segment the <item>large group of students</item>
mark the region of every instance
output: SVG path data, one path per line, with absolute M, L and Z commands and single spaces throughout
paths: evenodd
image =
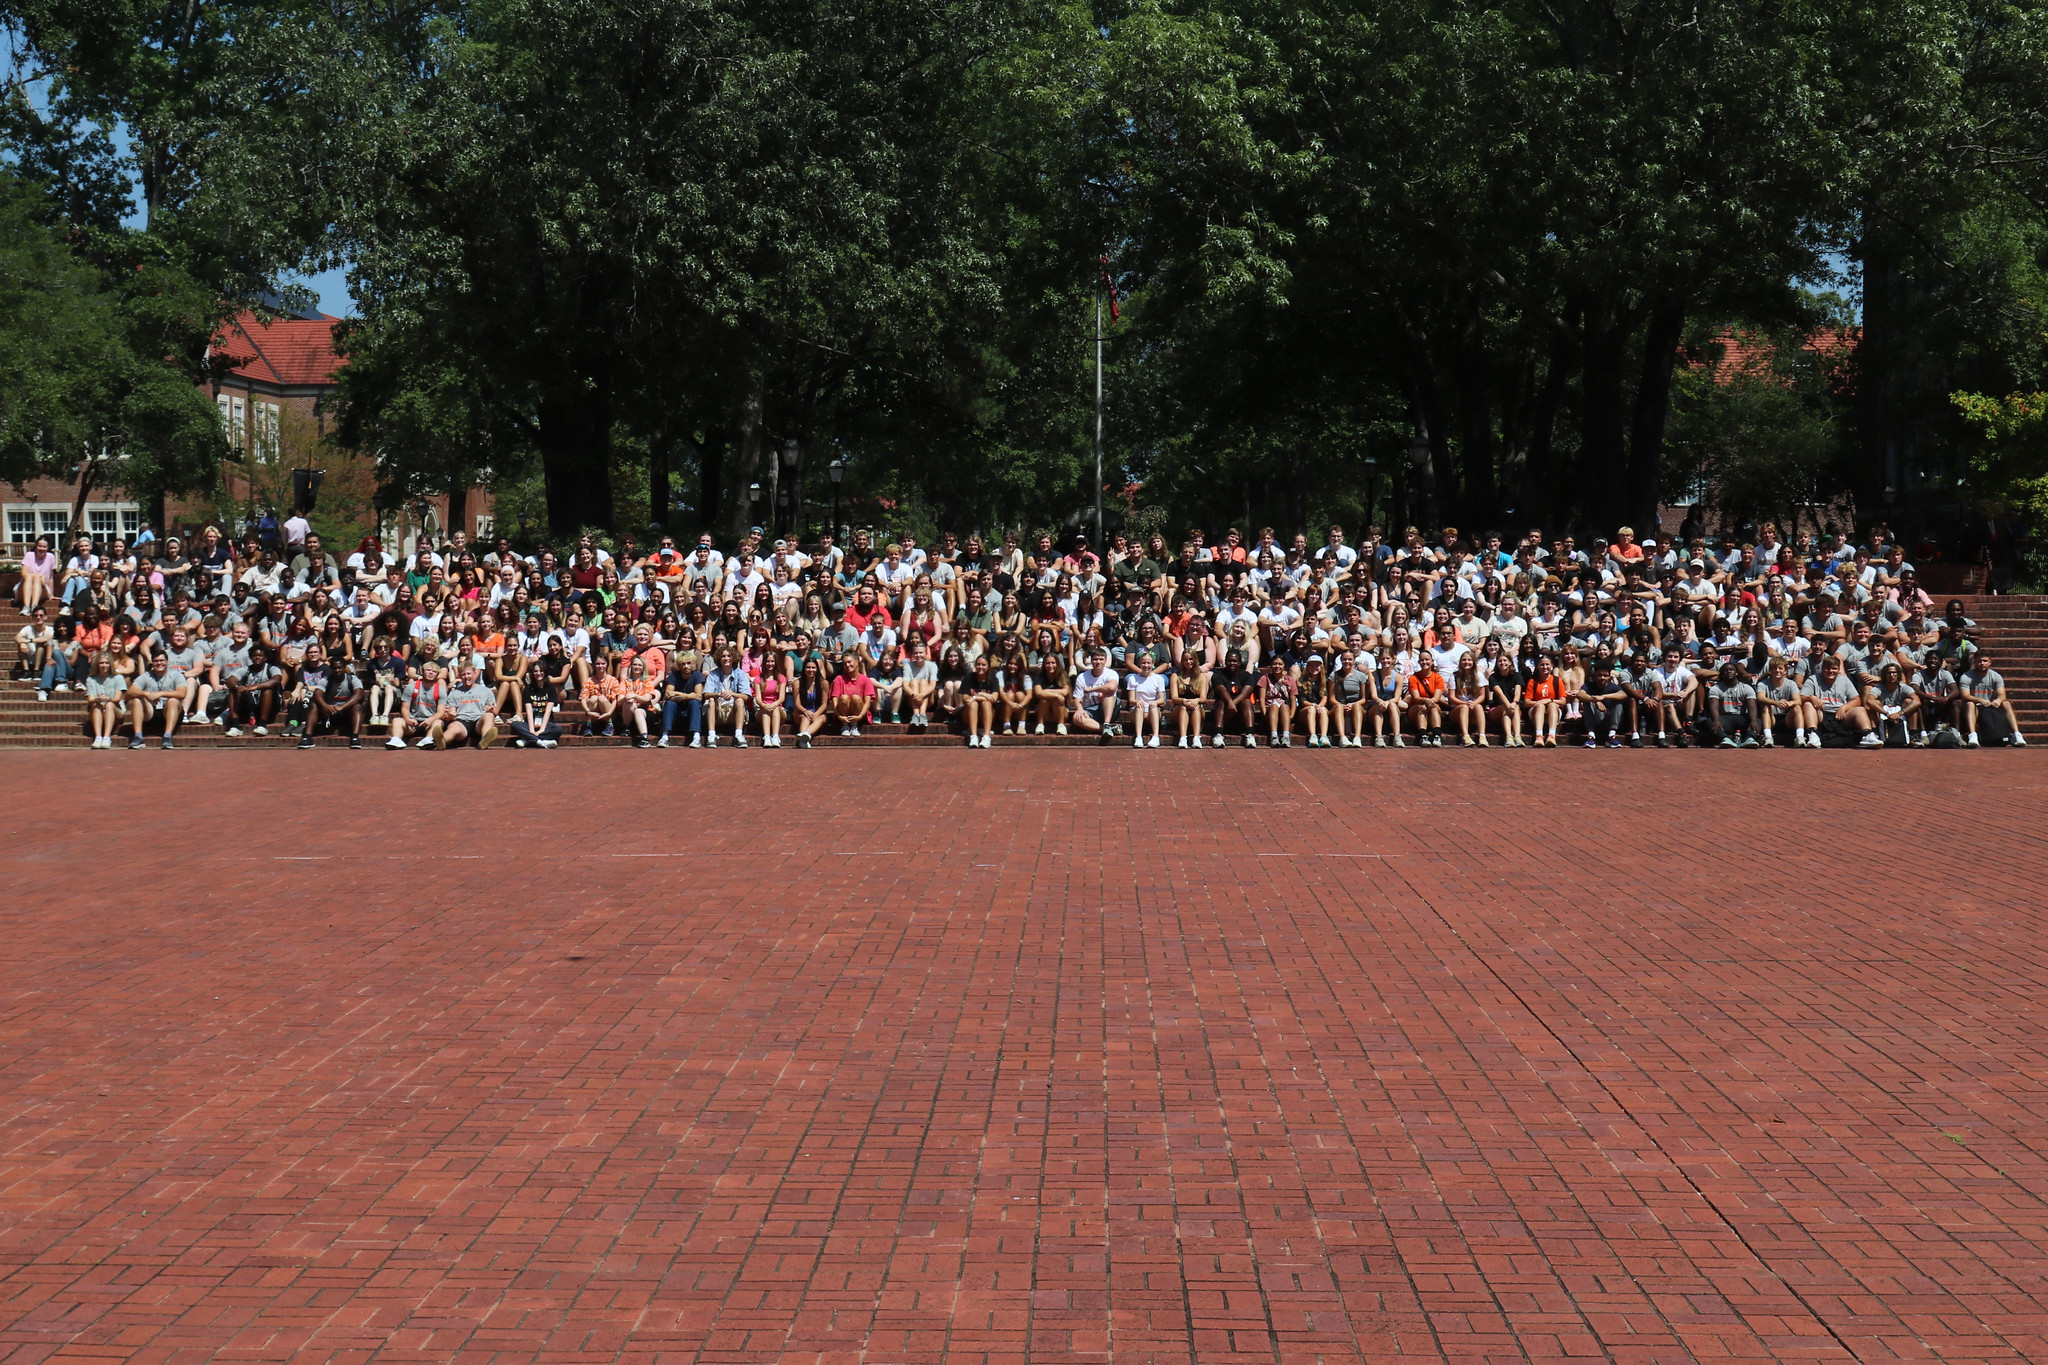
M 736 545 L 580 541 L 527 553 L 453 536 L 389 558 L 376 538 L 332 548 L 296 518 L 282 543 L 205 531 L 192 542 L 37 544 L 23 562 L 18 668 L 48 701 L 82 693 L 95 748 L 143 747 L 150 732 L 168 749 L 183 726 L 222 726 L 227 734 L 345 735 L 351 747 L 553 746 L 571 727 L 652 747 L 795 746 L 885 723 L 956 732 L 983 750 L 1005 737 L 1077 733 L 1146 748 L 1487 746 L 1954 747 L 2025 743 L 2004 682 L 1959 600 L 1937 609 L 1901 547 L 1876 530 L 1861 545 L 1837 534 L 1660 544 L 1623 526 L 1612 539 L 1419 533 L 1276 537 L 1271 530 L 1108 539 L 958 535 L 788 542 L 751 533 Z

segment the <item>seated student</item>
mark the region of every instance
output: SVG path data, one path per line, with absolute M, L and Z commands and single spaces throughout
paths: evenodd
M 1077 674 L 1074 682 L 1071 721 L 1083 731 L 1098 734 L 1104 743 L 1121 731 L 1116 722 L 1120 676 L 1111 665 L 1107 650 L 1098 648 L 1088 657 L 1089 666 Z
M 556 705 L 545 693 L 537 692 L 528 696 L 519 712 L 507 727 L 512 733 L 511 746 L 517 748 L 555 749 L 564 731 L 563 727 L 554 721 Z M 668 737 L 664 732 L 663 741 Z
M 693 650 L 679 650 L 672 653 L 661 691 L 662 716 L 660 737 L 656 740 L 657 747 L 667 748 L 680 723 L 688 738 L 688 747 L 700 747 L 702 742 L 705 679 L 698 667 L 699 655 Z
M 308 650 L 294 699 L 302 715 L 299 749 L 314 748 L 314 734 L 324 727 L 339 735 L 347 735 L 350 749 L 363 748 L 359 731 L 365 699 L 363 684 L 359 676 L 342 662 L 330 660 L 319 645 Z
M 1178 667 L 1172 673 L 1168 689 L 1169 702 L 1176 720 L 1177 746 L 1184 749 L 1202 747 L 1202 724 L 1209 697 L 1209 674 L 1202 669 L 1199 657 L 1194 651 L 1182 653 Z
M 211 652 L 198 647 L 185 627 L 177 626 L 169 629 L 167 642 L 163 647 L 169 667 L 183 675 L 186 681 L 186 690 L 181 702 L 181 714 L 192 724 L 205 725 L 211 698 L 210 666 Z
M 1733 660 L 1723 663 L 1717 681 L 1707 689 L 1706 711 L 1702 721 L 1711 726 L 1721 748 L 1756 747 L 1759 725 L 1756 689 L 1745 678 Z M 1702 743 L 1709 737 L 1703 732 Z
M 992 746 L 999 688 L 988 654 L 982 653 L 974 659 L 967 676 L 960 685 L 961 707 L 967 730 L 969 747 L 988 748 Z M 949 650 L 949 656 L 958 657 L 958 650 Z
M 112 737 L 125 709 L 127 681 L 112 672 L 112 659 L 103 651 L 93 656 L 89 672 L 81 685 L 87 699 L 88 713 L 93 735 L 91 747 L 97 749 L 112 749 Z
M 1891 743 L 1895 736 L 1900 745 L 1911 744 L 1920 700 L 1914 689 L 1905 683 L 1902 669 L 1896 662 L 1888 661 L 1880 665 L 1876 679 L 1863 688 L 1862 707 L 1873 720 L 1882 743 Z
M 625 666 L 626 672 L 618 702 L 618 712 L 628 723 L 633 744 L 637 748 L 650 747 L 653 742 L 649 734 L 649 716 L 656 713 L 659 702 L 656 680 L 649 676 L 649 658 L 643 654 L 633 656 Z
M 1042 654 L 1032 672 L 1032 699 L 1036 722 L 1034 733 L 1044 735 L 1049 722 L 1055 727 L 1055 734 L 1066 735 L 1070 706 L 1069 685 L 1065 668 L 1057 651 L 1048 651 Z
M 1213 747 L 1224 748 L 1226 720 L 1234 716 L 1242 728 L 1244 747 L 1256 748 L 1256 726 L 1254 713 L 1258 700 L 1258 678 L 1246 667 L 1246 655 L 1235 649 L 1226 650 L 1223 665 L 1212 675 L 1210 687 L 1214 731 Z
M 1592 674 L 1578 687 L 1576 696 L 1584 709 L 1587 727 L 1584 747 L 1594 748 L 1603 734 L 1610 749 L 1622 747 L 1621 729 L 1625 717 L 1628 698 L 1625 688 L 1616 678 L 1612 658 L 1602 655 L 1595 658 Z
M 714 652 L 714 666 L 706 675 L 704 685 L 705 711 L 705 744 L 716 749 L 720 726 L 728 727 L 737 748 L 748 748 L 746 733 L 748 709 L 753 697 L 753 680 L 730 645 L 720 645 Z M 853 656 L 848 655 L 847 661 L 850 668 Z
M 1755 687 L 1758 706 L 1760 739 L 1763 747 L 1775 747 L 1775 730 L 1781 724 L 1789 724 L 1792 742 L 1797 748 L 1804 745 L 1804 709 L 1799 686 L 1788 676 L 1788 661 L 1784 655 L 1773 655 L 1767 665 L 1764 681 Z
M 1330 701 L 1330 681 L 1323 656 L 1319 653 L 1310 653 L 1303 664 L 1299 676 L 1295 679 L 1296 715 L 1302 721 L 1306 731 L 1308 747 L 1329 747 Z
M 1549 655 L 1538 656 L 1533 674 L 1522 686 L 1522 699 L 1529 712 L 1534 734 L 1533 747 L 1557 748 L 1557 731 L 1569 694 Z
M 1408 713 L 1415 721 L 1419 744 L 1425 747 L 1442 748 L 1443 713 L 1448 703 L 1449 683 L 1437 668 L 1432 653 L 1424 651 L 1417 657 L 1414 671 L 1407 680 L 1406 698 Z
M 906 722 L 910 728 L 920 730 L 928 727 L 938 688 L 939 672 L 937 664 L 931 659 L 928 647 L 922 636 L 913 636 L 907 657 L 901 664 L 897 682 L 899 708 L 908 713 Z
M 1339 656 L 1339 662 L 1331 677 L 1329 707 L 1335 722 L 1337 747 L 1357 748 L 1363 745 L 1365 715 L 1373 682 L 1372 675 L 1359 665 L 1359 657 L 1351 648 L 1344 648 Z
M 1488 745 L 1485 729 L 1486 689 L 1479 676 L 1477 658 L 1468 654 L 1457 662 L 1447 695 L 1448 702 L 1458 723 L 1463 748 Z
M 997 696 L 1003 735 L 1020 734 L 1027 730 L 1035 685 L 1026 655 L 1013 649 L 1003 652 L 1001 665 L 997 671 L 998 692 Z
M 284 674 L 271 660 L 268 650 L 260 644 L 251 643 L 246 648 L 246 663 L 230 666 L 225 676 L 228 699 L 226 736 L 240 736 L 242 723 L 251 721 L 253 735 L 268 735 L 268 725 L 275 719 L 283 697 Z
M 152 715 L 162 716 L 163 724 L 161 748 L 175 749 L 174 737 L 183 704 L 186 680 L 182 674 L 170 668 L 163 651 L 150 654 L 147 667 L 131 681 L 127 693 L 132 732 L 129 746 L 130 750 L 145 748 L 144 725 Z
M 373 729 L 386 729 L 407 677 L 407 668 L 404 660 L 392 652 L 390 636 L 379 635 L 371 642 L 369 656 L 363 668 L 369 726 Z
M 1969 666 L 1959 679 L 1960 709 L 1967 727 L 1967 746 L 1980 747 L 1979 733 L 1987 718 L 1995 716 L 2002 720 L 2007 733 L 1998 741 L 2023 748 L 2026 743 L 2022 734 L 2002 676 L 1993 669 L 1988 651 L 1979 648 L 1972 654 Z
M 1125 690 L 1129 700 L 1135 747 L 1159 748 L 1160 719 L 1166 704 L 1166 678 L 1157 672 L 1151 654 L 1143 650 L 1132 651 L 1133 672 L 1125 679 Z M 1149 745 L 1147 741 L 1148 728 L 1150 733 Z
M 612 736 L 625 683 L 612 672 L 607 656 L 599 654 L 590 661 L 591 676 L 583 689 L 582 698 L 584 713 L 583 734 Z
M 1840 728 L 1852 728 L 1860 734 L 1859 743 L 1866 747 L 1879 747 L 1882 742 L 1860 704 L 1861 690 L 1845 675 L 1841 660 L 1833 654 L 1823 656 L 1820 675 L 1808 678 L 1801 689 L 1806 701 L 1807 747 L 1822 747 L 1822 725 L 1831 723 Z
M 410 739 L 421 749 L 437 748 L 441 732 L 441 719 L 446 691 L 438 663 L 428 660 L 421 665 L 418 675 L 406 684 L 402 692 L 398 711 L 391 717 L 386 749 L 402 749 Z
M 1656 747 L 1667 748 L 1672 743 L 1667 731 L 1676 731 L 1680 747 L 1686 743 L 1685 736 L 1700 698 L 1701 687 L 1691 668 L 1685 664 L 1683 650 L 1676 644 L 1664 646 L 1662 665 L 1651 672 L 1648 692 L 1657 718 Z
M 467 665 L 459 672 L 456 686 L 448 690 L 443 703 L 440 731 L 436 743 L 437 748 L 460 747 L 473 737 L 479 749 L 489 749 L 497 739 L 494 691 L 481 682 L 479 670 Z
M 1921 729 L 1917 742 L 1923 746 L 1930 744 L 1933 730 L 1946 724 L 1961 733 L 1963 724 L 1959 711 L 1961 705 L 1960 690 L 1955 678 L 1938 652 L 1929 647 L 1912 680 L 1920 702 L 1917 714 Z

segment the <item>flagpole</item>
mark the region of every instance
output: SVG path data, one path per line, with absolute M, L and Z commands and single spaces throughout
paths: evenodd
M 1095 504 L 1096 554 L 1105 554 L 1103 498 L 1103 335 L 1101 290 L 1098 290 L 1095 306 L 1095 428 L 1094 454 L 1095 460 Z

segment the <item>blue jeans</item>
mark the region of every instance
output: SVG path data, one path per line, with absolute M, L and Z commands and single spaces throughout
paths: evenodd
M 72 681 L 72 668 L 61 651 L 53 648 L 48 661 L 41 668 L 39 680 L 39 689 L 46 692 L 51 690 L 56 683 Z
M 684 733 L 695 734 L 702 732 L 704 709 L 702 699 L 666 700 L 662 708 L 661 733 L 665 736 L 677 733 L 677 720 L 679 715 L 686 717 L 687 723 Z

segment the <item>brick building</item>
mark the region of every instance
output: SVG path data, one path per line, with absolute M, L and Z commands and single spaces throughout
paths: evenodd
M 343 361 L 333 350 L 334 317 L 315 311 L 266 322 L 245 311 L 224 326 L 212 349 L 231 360 L 219 383 L 204 386 L 217 407 L 230 454 L 222 463 L 222 490 L 229 504 L 247 513 L 252 507 L 253 470 L 290 458 L 314 460 L 333 423 L 332 402 Z M 68 480 L 45 479 L 0 486 L 8 553 L 17 554 L 37 536 L 68 533 L 78 490 Z M 151 516 L 145 504 L 122 488 L 96 488 L 85 503 L 83 525 L 98 539 L 134 535 Z M 170 530 L 189 534 L 217 516 L 215 506 L 203 500 L 174 500 L 165 510 Z M 491 499 L 487 489 L 471 488 L 463 499 L 464 529 L 474 536 L 491 531 Z M 417 527 L 393 520 L 385 526 L 387 542 L 409 543 Z M 444 494 L 429 500 L 435 524 L 447 531 L 448 497 Z

